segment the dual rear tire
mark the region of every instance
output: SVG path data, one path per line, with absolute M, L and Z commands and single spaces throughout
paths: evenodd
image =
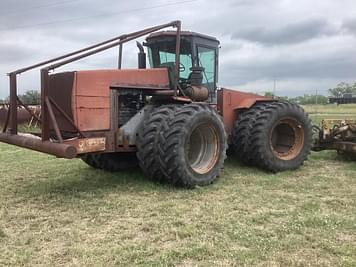
M 266 170 L 274 172 L 297 169 L 302 165 L 307 158 L 310 152 L 312 144 L 312 125 L 308 116 L 300 106 L 286 101 L 273 102 L 258 103 L 247 111 L 244 112 L 235 123 L 232 137 L 233 141 L 234 150 L 237 156 L 242 162 L 259 167 Z

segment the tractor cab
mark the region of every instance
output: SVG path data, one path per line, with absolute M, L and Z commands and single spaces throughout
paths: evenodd
M 216 96 L 216 90 L 218 78 L 218 64 L 219 42 L 216 38 L 192 32 L 184 31 L 181 34 L 180 60 L 179 67 L 179 83 L 182 88 L 186 87 L 189 84 L 200 84 L 208 89 L 209 93 L 209 102 L 215 102 Z M 163 31 L 161 32 L 153 33 L 146 38 L 146 42 L 144 45 L 148 47 L 148 55 L 150 66 L 153 68 L 158 68 L 167 67 L 169 70 L 171 80 L 174 80 L 174 70 L 176 55 L 176 31 Z

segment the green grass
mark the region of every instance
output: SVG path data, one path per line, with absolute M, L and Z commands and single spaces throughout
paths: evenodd
M 322 119 L 328 118 L 339 119 L 355 119 L 356 121 L 356 104 L 340 105 L 336 105 L 332 104 L 330 105 L 308 105 L 304 106 L 304 109 L 309 113 L 311 118 L 314 122 L 318 124 L 320 123 Z
M 241 165 L 232 158 L 227 160 L 223 176 L 213 185 L 193 190 L 178 189 L 167 185 L 156 184 L 145 179 L 139 170 L 130 171 L 113 174 L 92 169 L 79 160 L 64 160 L 0 143 L 0 266 L 212 266 L 356 266 L 356 163 L 344 160 L 334 152 L 313 153 L 301 170 L 272 174 Z

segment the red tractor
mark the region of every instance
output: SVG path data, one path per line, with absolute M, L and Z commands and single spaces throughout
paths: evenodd
M 219 42 L 216 38 L 192 32 L 181 31 L 181 21 L 175 21 L 170 23 L 123 35 L 87 48 L 28 67 L 10 73 L 10 110 L 0 141 L 43 152 L 65 158 L 80 158 L 89 165 L 95 168 L 111 171 L 118 171 L 139 165 L 147 176 L 153 179 L 187 187 L 208 185 L 215 181 L 223 169 L 227 147 L 243 162 L 274 172 L 296 169 L 306 160 L 312 146 L 312 125 L 307 115 L 300 106 L 287 102 L 275 100 L 252 94 L 217 87 Z M 41 135 L 32 137 L 17 134 L 17 108 L 19 104 L 17 96 L 17 75 L 41 66 Z M 119 69 L 63 72 L 50 74 L 54 69 L 113 47 L 119 47 Z M 144 44 L 136 43 L 139 49 L 138 58 L 138 69 L 121 69 L 123 44 L 143 36 L 147 36 Z M 150 68 L 146 68 L 146 55 L 143 46 L 147 47 Z M 173 31 L 160 31 L 168 27 L 177 28 Z

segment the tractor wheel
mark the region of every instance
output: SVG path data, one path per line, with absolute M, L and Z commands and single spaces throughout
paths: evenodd
M 107 171 L 114 172 L 133 168 L 138 165 L 137 160 L 135 153 L 127 152 L 121 152 L 117 153 L 113 153 L 93 154 L 84 154 L 81 158 L 84 162 L 90 166 L 97 169 L 102 169 Z
M 159 135 L 162 129 L 168 122 L 175 110 L 179 109 L 180 105 L 170 104 L 172 105 L 164 105 L 157 108 L 152 111 L 145 119 L 138 133 L 136 144 L 137 148 L 137 156 L 139 163 L 140 167 L 147 177 L 153 180 L 161 182 L 165 180 L 164 177 L 165 177 L 160 168 L 159 162 L 158 151 L 158 145 Z
M 249 152 L 249 141 L 251 132 L 256 119 L 264 109 L 265 106 L 269 104 L 269 102 L 262 103 L 257 103 L 251 108 L 243 112 L 236 121 L 233 128 L 232 135 L 232 144 L 234 155 L 242 162 L 246 164 L 250 164 L 252 160 L 251 160 Z
M 168 181 L 173 184 L 191 188 L 197 186 L 202 186 L 210 184 L 214 182 L 220 174 L 223 167 L 227 148 L 224 126 L 220 117 L 216 111 L 207 104 L 195 104 L 187 104 L 175 112 L 173 117 L 163 129 L 160 135 L 159 146 L 159 155 L 162 173 L 164 173 Z
M 273 102 L 268 105 L 267 104 L 256 118 L 251 133 L 249 142 L 249 150 L 250 158 L 253 159 L 254 164 L 264 169 L 276 172 L 280 171 L 296 169 L 301 166 L 308 156 L 310 152 L 312 144 L 312 125 L 308 116 L 300 106 L 287 102 Z
M 96 169 L 100 169 L 99 163 L 97 162 L 96 158 L 97 154 L 83 154 L 85 155 L 81 155 L 81 160 L 85 162 L 85 163 L 91 167 Z

